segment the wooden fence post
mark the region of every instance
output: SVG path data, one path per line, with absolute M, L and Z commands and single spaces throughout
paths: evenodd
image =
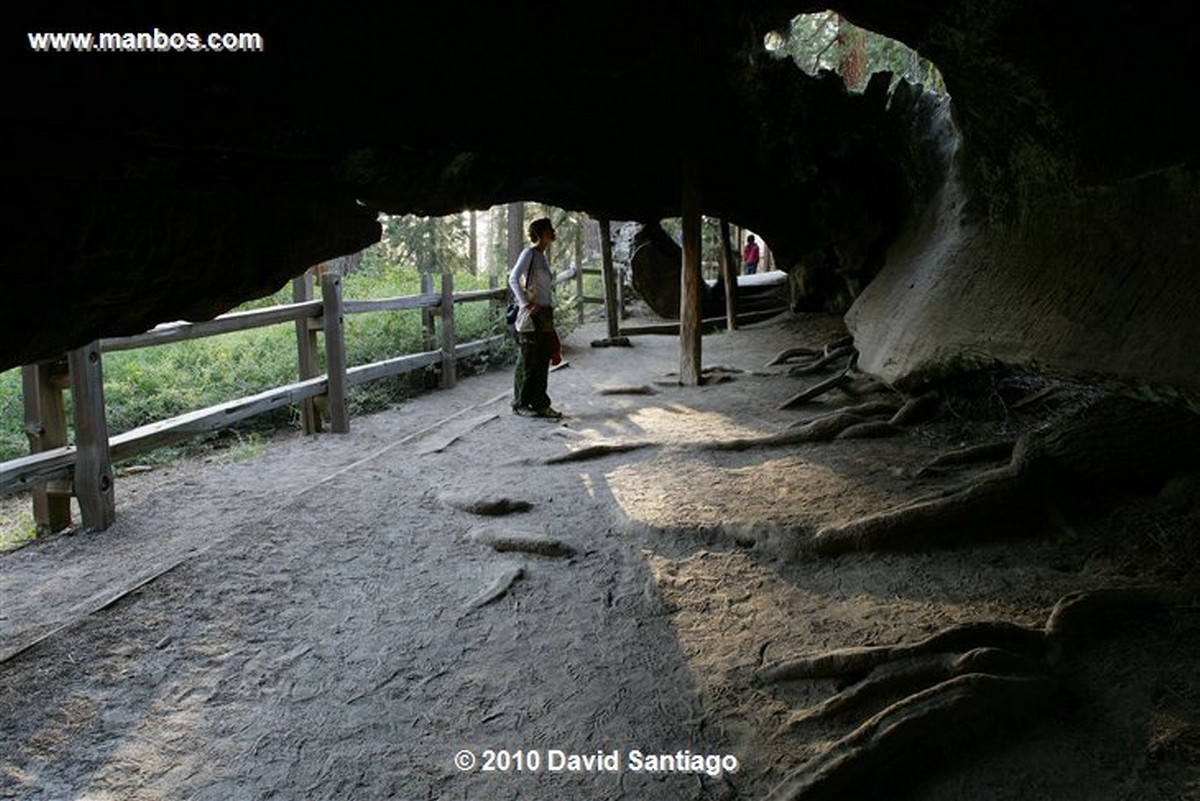
M 328 408 L 332 433 L 349 433 L 349 418 L 346 403 L 346 359 L 341 287 L 343 278 L 336 270 L 326 269 L 321 274 L 324 338 L 328 387 Z
M 298 353 L 298 376 L 301 381 L 317 377 L 320 373 L 317 351 L 317 332 L 313 327 L 311 318 L 297 319 L 295 323 Z M 314 434 L 321 431 L 322 421 L 312 397 L 302 399 L 300 403 L 302 430 L 305 435 Z M 304 274 L 293 279 L 293 302 L 298 303 L 313 300 L 313 274 L 307 270 Z
M 606 218 L 598 219 L 599 227 L 599 237 L 602 257 L 601 268 L 604 295 L 605 313 L 607 325 L 607 336 L 610 340 L 619 337 L 619 317 L 616 284 L 614 272 L 610 221 Z
M 701 213 L 699 165 L 695 157 L 685 153 L 682 166 L 682 256 L 680 310 L 680 382 L 686 386 L 699 386 L 702 377 L 701 280 Z
M 22 375 L 25 425 L 31 453 L 37 453 L 68 445 L 68 432 L 61 379 L 68 375 L 65 361 L 59 361 L 22 366 Z M 70 488 L 58 480 L 36 486 L 32 492 L 33 514 L 39 535 L 53 533 L 69 527 L 71 523 Z
M 583 262 L 584 230 L 582 225 L 576 229 L 573 239 L 573 252 L 575 272 L 576 299 L 578 304 L 577 315 L 578 324 L 582 326 L 585 322 L 585 308 Z
M 445 389 L 453 389 L 456 385 L 456 362 L 455 349 L 456 343 L 454 326 L 453 276 L 448 270 L 441 273 L 441 301 L 440 305 L 441 319 L 442 356 L 441 387 Z
M 432 350 L 435 345 L 434 313 L 432 308 L 423 306 L 421 310 L 422 330 L 422 349 L 426 351 Z M 421 270 L 419 274 L 420 282 L 420 294 L 425 295 L 433 293 L 433 277 L 431 273 Z
M 91 530 L 102 531 L 110 527 L 115 520 L 115 503 L 112 471 L 104 404 L 102 360 L 99 341 L 95 341 L 68 354 L 76 446 L 76 461 L 74 471 L 74 491 L 79 503 L 83 525 Z

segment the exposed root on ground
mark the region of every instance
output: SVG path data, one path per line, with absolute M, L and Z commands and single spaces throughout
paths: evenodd
M 948 468 L 988 461 L 1010 460 L 1015 446 L 1015 441 L 1011 440 L 996 442 L 991 442 L 968 446 L 945 453 L 931 460 L 916 471 L 915 475 L 920 476 L 931 474 Z
M 1060 668 L 1104 623 L 1107 629 L 1116 614 L 1138 614 L 1195 604 L 1200 586 L 1115 588 L 1069 594 L 1056 604 L 1041 631 L 1004 622 L 961 624 L 910 645 L 851 648 L 778 663 L 760 670 L 755 679 L 764 684 L 810 678 L 842 678 L 854 683 L 813 708 L 797 712 L 785 723 L 784 734 L 811 724 L 831 724 L 854 714 L 862 723 L 796 771 L 770 794 L 772 801 L 803 801 L 867 797 L 915 779 L 940 763 L 962 743 L 1035 718 L 1060 696 L 1063 679 Z
M 471 611 L 482 607 L 502 598 L 517 581 L 524 577 L 525 572 L 523 566 L 518 565 L 506 569 L 500 573 L 486 589 L 466 604 L 465 611 Z
M 857 359 L 857 352 L 852 345 L 845 345 L 835 348 L 809 362 L 792 367 L 788 370 L 789 375 L 809 375 L 820 371 L 832 364 L 844 358 L 849 358 L 851 365 Z
M 609 455 L 628 452 L 648 447 L 654 443 L 638 441 L 640 442 L 612 443 L 604 443 L 586 446 L 570 452 L 545 459 L 544 464 L 550 465 L 586 461 L 605 457 Z
M 488 546 L 499 552 L 520 552 L 549 557 L 568 557 L 577 553 L 574 547 L 560 539 L 542 534 L 537 532 L 499 529 L 492 527 L 481 527 L 470 532 L 468 536 L 471 541 Z
M 878 550 L 952 546 L 1004 536 L 1026 536 L 1036 532 L 1056 512 L 1058 496 L 1076 493 L 1104 496 L 1135 491 L 1155 490 L 1174 475 L 1194 468 L 1200 456 L 1200 414 L 1111 395 L 1043 431 L 1024 434 L 1013 447 L 1004 443 L 962 450 L 939 458 L 921 470 L 995 457 L 1011 447 L 1010 462 L 960 485 L 848 523 L 823 528 L 813 537 L 812 546 L 820 554 L 837 554 L 855 550 Z
M 504 497 L 485 496 L 468 492 L 453 491 L 440 494 L 437 498 L 444 506 L 482 516 L 500 516 L 527 511 L 533 506 L 529 501 Z

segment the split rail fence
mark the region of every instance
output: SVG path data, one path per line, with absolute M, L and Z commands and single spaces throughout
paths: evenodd
M 31 490 L 34 518 L 40 532 L 54 532 L 71 526 L 71 496 L 77 499 L 84 528 L 106 530 L 115 520 L 113 463 L 176 442 L 216 430 L 267 411 L 298 404 L 303 431 L 308 435 L 323 428 L 317 400 L 323 398 L 331 432 L 349 432 L 346 389 L 365 382 L 439 366 L 441 388 L 455 386 L 458 360 L 496 349 L 508 334 L 502 333 L 462 344 L 455 340 L 454 309 L 460 303 L 488 302 L 494 305 L 497 330 L 503 330 L 502 313 L 508 288 L 498 287 L 455 293 L 451 273 L 442 273 L 440 286 L 435 291 L 433 275 L 422 274 L 421 294 L 369 300 L 343 299 L 342 275 L 356 257 L 345 257 L 320 266 L 293 281 L 293 304 L 227 314 L 206 322 L 164 324 L 140 335 L 96 340 L 60 359 L 22 367 L 25 421 L 31 455 L 0 463 L 0 494 Z M 137 349 L 288 323 L 295 324 L 299 381 L 150 424 L 109 437 L 106 419 L 103 388 L 103 353 Z M 421 309 L 426 350 L 359 366 L 346 367 L 344 315 L 401 311 Z M 585 303 L 604 303 L 604 299 L 583 296 L 583 273 L 600 271 L 576 270 L 576 303 L 581 323 Z M 71 391 L 75 444 L 70 442 L 64 392 Z M 323 333 L 325 371 L 321 373 L 317 333 Z M 314 298 L 314 280 L 320 282 L 320 298 Z M 435 334 L 435 320 L 440 322 L 440 343 Z

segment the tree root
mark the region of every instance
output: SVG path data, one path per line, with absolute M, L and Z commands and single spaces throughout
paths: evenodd
M 998 648 L 976 648 L 962 654 L 940 653 L 909 657 L 879 666 L 864 679 L 831 697 L 815 707 L 793 714 L 785 725 L 785 731 L 794 731 L 807 723 L 841 718 L 874 707 L 886 706 L 888 699 L 897 699 L 938 683 L 963 675 L 974 673 L 984 673 L 996 675 L 1031 675 L 1039 672 L 1040 665 L 1032 659 Z
M 1024 533 L 1044 516 L 1045 503 L 1028 475 L 1010 467 L 990 471 L 973 484 L 924 497 L 884 512 L 873 514 L 845 524 L 823 527 L 813 536 L 812 546 L 818 554 L 831 555 L 860 550 L 906 550 L 927 547 L 948 547 L 985 541 L 1005 534 Z
M 940 399 L 932 392 L 907 400 L 895 414 L 890 421 L 893 425 L 902 426 L 912 425 L 925 420 L 932 416 L 940 404 Z
M 946 468 L 981 462 L 1000 460 L 1010 460 L 1015 446 L 1015 441 L 1007 440 L 1005 441 L 984 443 L 966 447 L 945 453 L 931 460 L 916 471 L 915 476 L 922 476 L 942 470 Z
M 549 557 L 568 557 L 576 554 L 576 549 L 562 540 L 538 533 L 526 531 L 507 531 L 490 528 L 478 528 L 469 533 L 469 539 L 477 543 L 486 545 L 499 552 L 520 552 Z
M 654 443 L 646 442 L 628 442 L 624 443 L 604 443 L 587 446 L 567 453 L 545 459 L 544 464 L 550 465 L 586 461 L 605 457 L 609 455 L 628 452 L 651 446 Z
M 831 441 L 846 428 L 859 423 L 867 422 L 867 419 L 856 414 L 836 412 L 815 419 L 795 428 L 790 428 L 778 433 L 761 437 L 752 437 L 710 442 L 701 446 L 704 450 L 725 451 L 743 451 L 758 448 L 777 447 L 812 442 L 824 442 Z
M 489 497 L 467 492 L 450 491 L 440 495 L 438 499 L 445 506 L 481 516 L 500 516 L 527 511 L 533 506 L 529 501 L 504 497 Z
M 815 349 L 803 347 L 795 347 L 786 349 L 778 354 L 768 362 L 766 363 L 766 367 L 776 366 L 784 363 L 795 357 L 800 357 L 813 358 L 822 355 L 822 351 Z
M 762 668 L 756 676 L 757 681 L 764 684 L 807 678 L 850 678 L 858 680 L 882 665 L 899 660 L 957 651 L 964 652 L 982 648 L 1000 648 L 1030 659 L 1040 659 L 1045 655 L 1045 632 L 1004 622 L 980 622 L 963 624 L 946 629 L 918 642 L 905 645 L 856 647 L 836 650 L 816 655 L 781 662 Z
M 793 407 L 814 399 L 830 391 L 848 383 L 851 379 L 849 372 L 849 364 L 846 368 L 836 375 L 817 384 L 793 396 L 778 407 L 782 410 Z
M 1057 697 L 1061 684 L 1055 670 L 1069 652 L 1119 613 L 1143 612 L 1170 606 L 1185 608 L 1196 603 L 1200 586 L 1115 588 L 1069 594 L 1056 603 L 1041 631 L 1008 623 L 975 623 L 955 626 L 910 645 L 849 648 L 780 663 L 760 670 L 756 678 L 763 683 L 809 678 L 849 678 L 857 682 L 814 707 L 795 713 L 783 727 L 789 733 L 809 723 L 834 721 L 853 713 L 867 716 L 863 723 L 797 770 L 768 796 L 776 801 L 810 801 L 892 795 L 895 784 L 913 779 L 939 762 L 945 750 L 977 735 L 994 734 L 998 723 L 1021 723 L 1037 714 Z
M 885 421 L 869 421 L 848 427 L 838 434 L 836 439 L 879 439 L 898 435 L 903 433 L 903 429 Z
M 822 370 L 843 357 L 849 357 L 851 366 L 857 359 L 858 354 L 852 345 L 845 345 L 833 349 L 821 356 L 807 363 L 790 368 L 789 375 L 808 375 Z
M 502 598 L 516 582 L 524 577 L 524 568 L 518 565 L 507 569 L 497 576 L 493 582 L 482 592 L 466 604 L 464 611 L 473 611 Z
M 1058 682 L 1047 676 L 1002 677 L 985 674 L 969 674 L 953 678 L 887 707 L 798 770 L 769 794 L 768 801 L 838 801 L 878 793 L 894 785 L 903 775 L 938 761 L 946 747 L 959 743 L 965 736 L 993 730 L 1002 722 L 1014 723 L 1036 715 L 1056 697 Z
M 1200 454 L 1200 415 L 1120 397 L 1107 397 L 1046 431 L 1024 435 L 1012 446 L 1008 465 L 985 472 L 972 481 L 845 524 L 825 527 L 813 537 L 812 546 L 820 554 L 837 554 L 855 550 L 904 549 L 951 546 L 1032 533 L 1050 518 L 1058 493 L 1076 491 L 1093 494 L 1135 489 L 1155 489 L 1181 470 L 1194 469 Z M 963 450 L 934 461 L 944 465 L 1004 452 L 1008 443 Z M 904 413 L 903 408 L 891 420 L 893 424 Z

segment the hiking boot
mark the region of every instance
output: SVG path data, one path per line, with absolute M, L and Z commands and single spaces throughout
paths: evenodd
M 550 406 L 546 406 L 532 411 L 533 416 L 550 419 L 561 419 L 564 415 L 559 411 Z

